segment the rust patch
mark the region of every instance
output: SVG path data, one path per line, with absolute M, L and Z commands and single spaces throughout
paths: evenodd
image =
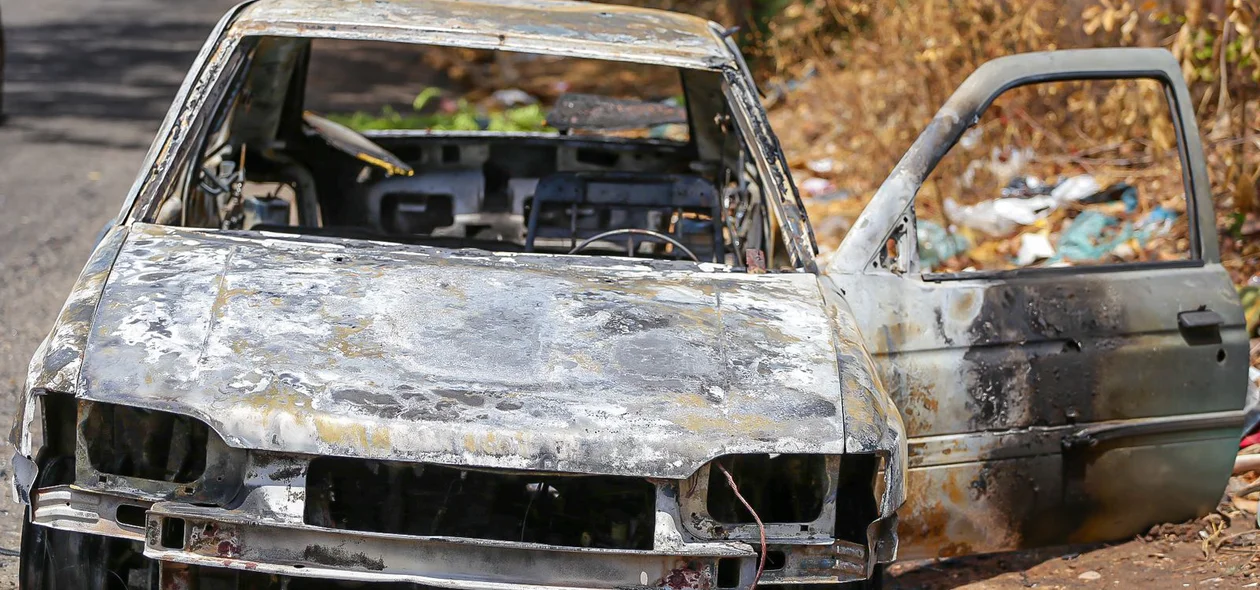
M 657 587 L 662 589 L 677 590 L 709 590 L 712 586 L 712 567 L 707 565 L 693 564 L 686 564 L 672 570 L 658 582 Z
M 217 557 L 233 559 L 240 557 L 242 548 L 238 529 L 232 525 L 211 522 L 192 528 L 189 535 L 189 550 L 195 553 Z

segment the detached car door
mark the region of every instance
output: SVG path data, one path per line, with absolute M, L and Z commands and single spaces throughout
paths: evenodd
M 1229 276 L 1221 264 L 1204 156 L 1186 86 L 1172 54 L 1155 49 L 1105 49 L 1023 54 L 983 64 L 952 96 L 886 180 L 831 260 L 823 278 L 858 318 L 885 385 L 902 413 L 909 440 L 908 500 L 900 513 L 901 558 L 934 557 L 1126 538 L 1157 524 L 1198 517 L 1216 507 L 1230 472 L 1242 425 L 1249 348 L 1242 311 Z M 1102 138 L 1092 145 L 1067 145 L 1100 128 Z M 1025 97 L 999 108 L 994 102 L 1020 93 Z M 1151 164 L 1165 155 L 1177 170 Z M 1132 114 L 1160 118 L 1148 125 Z M 1127 89 L 1080 90 L 1097 85 Z

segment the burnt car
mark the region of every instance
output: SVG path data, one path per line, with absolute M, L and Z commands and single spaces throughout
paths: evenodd
M 22 588 L 733 588 L 795 584 L 879 585 L 880 566 L 902 556 L 938 556 L 1114 538 L 1212 509 L 1223 488 L 1242 420 L 1247 348 L 1242 312 L 1219 258 L 1203 155 L 1185 85 L 1170 53 L 1137 49 L 1051 52 L 1008 57 L 983 65 L 941 109 L 828 260 L 821 259 L 785 159 L 740 54 L 721 27 L 698 18 L 646 9 L 524 0 L 257 0 L 237 6 L 216 28 L 181 88 L 119 216 L 100 241 L 32 364 L 13 434 L 15 494 L 28 508 L 22 544 Z M 1184 185 L 1161 187 L 1188 202 L 1185 260 L 944 273 L 922 264 L 914 198 L 938 163 L 1007 89 L 1062 80 L 1153 80 L 1168 98 Z M 517 84 L 546 79 L 554 63 L 584 63 L 542 100 L 547 123 L 534 130 L 498 128 L 451 94 L 421 89 L 448 72 L 511 71 Z M 364 94 L 400 102 L 382 117 L 354 120 Z M 646 79 L 671 81 L 681 92 L 631 96 Z M 387 84 L 409 76 L 424 78 L 396 93 Z

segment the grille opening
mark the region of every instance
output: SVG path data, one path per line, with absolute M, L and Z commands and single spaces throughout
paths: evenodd
M 785 523 L 814 521 L 819 517 L 827 492 L 826 461 L 823 455 L 779 455 L 774 457 L 763 454 L 727 456 L 718 460 L 731 474 L 741 494 L 757 512 L 763 522 Z M 710 468 L 707 506 L 710 516 L 719 522 L 727 524 L 742 524 L 754 522 L 751 516 L 735 496 L 720 469 Z
M 879 516 L 877 493 L 883 495 L 876 481 L 880 460 L 878 456 L 873 454 L 851 454 L 842 456 L 838 479 L 836 510 L 836 518 L 833 534 L 835 538 L 865 545 L 867 541 L 867 527 Z
M 783 569 L 786 565 L 787 558 L 784 551 L 776 550 L 768 550 L 766 553 L 766 559 L 764 569 L 764 571 L 777 571 Z
M 739 586 L 742 561 L 740 558 L 722 558 L 718 560 L 717 569 L 717 587 L 722 588 L 735 588 Z
M 338 529 L 423 536 L 444 536 L 547 544 L 560 546 L 626 549 L 652 549 L 655 520 L 655 486 L 646 480 L 626 477 L 512 473 L 468 470 L 442 466 L 326 457 L 313 460 L 309 468 L 304 519 L 307 524 Z
M 90 464 L 96 470 L 105 474 L 184 484 L 196 481 L 205 471 L 208 427 L 198 420 L 182 415 L 109 404 L 86 403 L 81 409 L 87 416 L 80 422 Z
M 117 507 L 115 514 L 115 519 L 118 524 L 125 526 L 137 528 L 144 528 L 147 508 L 139 506 L 123 504 Z
M 41 442 L 48 447 L 47 452 L 53 456 L 74 456 L 76 447 L 77 401 L 72 395 L 54 392 L 50 392 L 42 397 L 41 402 L 35 408 L 41 415 L 33 425 L 33 448 L 40 448 Z
M 168 517 L 163 519 L 160 531 L 160 543 L 163 548 L 179 550 L 184 548 L 185 526 L 185 521 L 180 518 L 172 518 Z

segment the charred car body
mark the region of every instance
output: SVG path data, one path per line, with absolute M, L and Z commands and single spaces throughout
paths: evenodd
M 1123 536 L 1152 521 L 1193 515 L 1215 505 L 1241 421 L 1246 344 L 1240 310 L 1218 261 L 1193 117 L 1179 121 L 1191 197 L 1203 213 L 1194 264 L 1117 275 L 1193 284 L 1134 305 L 1103 299 L 1124 283 L 1094 272 L 1082 286 L 1062 276 L 925 281 L 916 268 L 911 200 L 923 177 L 995 94 L 1022 82 L 1057 77 L 1144 76 L 1166 82 L 1178 106 L 1188 102 L 1167 54 L 1138 50 L 1027 55 L 985 65 L 955 96 L 900 165 L 828 266 L 820 265 L 807 222 L 745 66 L 719 26 L 691 17 L 647 10 L 561 2 L 258 0 L 226 15 L 196 62 L 115 225 L 102 238 L 30 369 L 23 409 L 13 432 L 15 493 L 29 508 L 23 539 L 23 588 L 166 588 L 442 587 L 451 588 L 747 588 L 756 584 L 863 583 L 898 554 L 898 516 L 906 553 L 940 555 Z M 674 106 L 586 96 L 560 97 L 547 116 L 556 133 L 394 131 L 360 134 L 307 110 L 312 46 L 334 40 L 448 47 L 658 66 L 676 71 L 686 96 Z M 1155 348 L 1185 374 L 1177 384 L 1146 384 L 1144 402 L 1109 390 L 1115 408 L 1052 416 L 1027 400 L 1055 392 L 1049 382 L 1010 367 L 1044 363 L 1067 339 L 1083 359 L 1103 339 L 1118 359 Z M 1114 453 L 1194 474 L 1169 478 L 1170 499 L 1104 522 L 1054 521 L 1070 510 L 1101 520 L 1114 486 L 1097 483 L 1098 469 L 1118 469 Z M 1050 292 L 1088 294 L 1086 312 L 1038 310 Z M 682 124 L 685 139 L 582 132 Z M 987 399 L 1005 400 L 988 423 L 963 420 Z M 1091 400 L 1101 387 L 1082 377 L 1072 399 Z M 1042 487 L 1032 506 L 1014 498 L 1025 482 Z M 903 429 L 903 405 L 912 404 L 915 432 Z M 1194 403 L 1168 400 L 1204 387 Z M 921 486 L 905 508 L 907 480 Z M 990 333 L 968 327 L 1006 320 Z

